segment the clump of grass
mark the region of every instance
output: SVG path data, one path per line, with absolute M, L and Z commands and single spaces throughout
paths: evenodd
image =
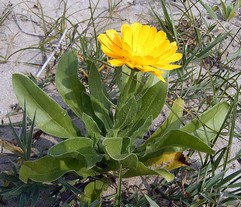
M 29 120 L 27 120 L 26 109 L 25 107 L 23 114 L 23 118 L 21 124 L 22 126 L 19 132 L 15 130 L 9 118 L 10 123 L 14 136 L 15 141 L 17 142 L 17 146 L 16 146 L 10 142 L 1 139 L 0 142 L 3 147 L 13 154 L 9 154 L 17 159 L 14 163 L 12 160 L 12 166 L 13 170 L 8 172 L 0 172 L 0 179 L 3 184 L 0 188 L 0 195 L 6 198 L 16 197 L 17 201 L 19 207 L 25 207 L 29 202 L 31 206 L 35 206 L 38 200 L 40 189 L 45 185 L 38 183 L 32 182 L 26 183 L 22 182 L 18 177 L 19 167 L 24 160 L 30 160 L 32 152 L 32 142 L 34 126 L 34 117 L 33 122 L 29 124 Z M 4 156 L 3 152 L 1 156 Z
M 232 155 L 231 151 L 234 141 L 239 139 L 237 131 L 237 118 L 240 111 L 239 97 L 240 93 L 240 77 L 241 73 L 232 67 L 238 59 L 238 55 L 233 55 L 227 52 L 231 47 L 232 42 L 240 46 L 240 40 L 237 34 L 241 30 L 231 31 L 224 27 L 218 19 L 214 22 L 208 22 L 203 16 L 201 12 L 194 14 L 193 9 L 199 12 L 200 8 L 195 1 L 187 1 L 180 6 L 181 18 L 175 22 L 170 13 L 173 7 L 168 7 L 163 0 L 160 0 L 164 17 L 153 10 L 157 22 L 163 30 L 167 31 L 172 38 L 178 42 L 184 55 L 182 68 L 173 74 L 173 80 L 170 81 L 170 96 L 179 96 L 185 99 L 187 106 L 187 115 L 198 116 L 204 111 L 216 103 L 224 100 L 231 104 L 230 110 L 225 123 L 215 139 L 209 141 L 214 146 L 219 147 L 215 155 L 211 156 L 195 156 L 194 159 L 198 159 L 200 164 L 198 170 L 192 171 L 185 173 L 186 170 L 177 170 L 177 173 L 186 174 L 183 180 L 176 181 L 173 185 L 161 183 L 160 188 L 163 193 L 163 184 L 168 190 L 163 196 L 170 198 L 173 202 L 176 200 L 179 206 L 226 205 L 239 200 L 240 190 L 241 189 L 238 181 L 240 178 L 240 172 L 228 172 L 231 165 L 240 157 L 239 153 Z M 218 27 L 222 27 L 225 32 L 221 35 L 216 35 L 215 31 Z M 175 185 L 174 189 L 169 187 Z M 225 143 L 220 146 L 220 142 Z

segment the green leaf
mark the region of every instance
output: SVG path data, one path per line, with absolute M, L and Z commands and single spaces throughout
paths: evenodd
M 232 10 L 234 8 L 231 8 L 231 10 L 227 19 L 227 21 L 229 21 L 234 18 L 237 14 L 236 11 Z
M 214 41 L 213 41 L 204 48 L 198 53 L 195 54 L 195 58 L 191 60 L 191 59 L 186 62 L 189 62 L 190 60 L 193 61 L 197 62 L 209 56 L 212 51 L 210 50 L 219 43 L 221 42 L 227 37 L 228 33 L 223 33 L 225 34 L 221 34 L 216 37 Z M 191 58 L 193 58 L 192 56 Z
M 211 140 L 219 133 L 229 111 L 229 104 L 225 102 L 224 102 L 216 104 L 214 107 L 203 113 L 200 117 L 195 119 L 181 129 L 181 131 L 187 132 L 196 136 L 200 138 L 204 141 L 207 142 L 207 140 Z
M 110 137 L 112 138 L 106 138 L 104 139 L 103 144 L 105 147 L 106 152 L 112 159 L 121 163 L 124 168 L 135 168 L 137 165 L 138 159 L 136 155 L 132 153 L 129 152 L 130 148 L 129 143 L 130 145 L 130 139 L 128 138 L 114 137 Z
M 162 136 L 158 138 L 153 142 L 148 143 L 148 145 L 146 148 L 146 152 L 144 156 L 143 156 L 141 160 L 147 160 L 163 153 L 163 151 L 176 152 L 175 147 L 177 147 L 179 152 L 180 151 L 184 151 L 188 148 L 199 151 L 211 154 L 215 153 L 214 152 L 209 146 L 197 137 L 194 136 L 185 132 L 178 130 L 173 130 Z
M 87 165 L 86 167 L 88 168 L 92 168 L 97 162 L 100 162 L 103 156 L 95 151 L 93 144 L 93 142 L 90 138 L 82 137 L 77 137 L 75 138 L 70 138 L 67 140 L 63 141 L 49 149 L 48 154 L 53 157 L 66 158 L 68 157 L 73 158 L 78 158 L 79 156 L 80 155 L 84 157 L 86 161 Z
M 136 123 L 134 126 L 130 127 L 130 131 L 128 131 L 128 136 L 132 138 L 132 140 L 136 140 L 138 138 L 143 138 L 143 137 L 148 131 L 151 125 L 153 120 L 152 116 L 149 116 L 148 118 L 147 116 L 145 120 L 143 119 Z
M 213 186 L 214 188 L 216 184 L 220 182 L 223 178 L 225 173 L 225 171 L 224 171 L 220 172 L 220 173 L 209 178 L 207 182 L 206 180 L 206 183 L 202 186 L 204 191 L 209 191 L 207 190 L 213 189 Z
M 134 120 L 133 120 L 136 115 L 137 111 L 137 103 L 134 96 L 127 101 L 125 105 L 124 105 L 119 109 L 117 106 L 115 118 L 116 120 L 114 127 L 114 128 L 118 129 L 119 128 L 124 128 L 129 125 L 132 125 Z
M 98 138 L 101 133 L 101 131 L 98 126 L 94 119 L 90 116 L 84 113 L 82 115 L 82 119 L 85 125 L 85 129 L 87 130 L 88 136 L 89 137 L 94 138 Z
M 89 176 L 93 176 L 97 174 L 93 170 L 85 168 L 86 164 L 87 166 L 84 156 L 81 158 L 79 155 L 78 159 L 72 158 L 62 158 L 47 156 L 44 157 L 33 161 L 27 161 L 22 164 L 20 169 L 19 174 L 21 180 L 26 183 L 29 179 L 38 182 L 51 182 L 58 179 L 66 173 L 69 172 L 73 172 L 73 171 L 85 178 Z
M 35 207 L 37 203 L 40 196 L 40 190 L 38 186 L 36 184 L 36 187 L 34 187 L 30 196 L 32 197 L 30 197 L 31 201 L 31 207 Z
M 180 128 L 182 121 L 181 123 L 181 118 L 183 113 L 184 105 L 184 101 L 180 98 L 174 102 L 174 103 L 171 109 L 171 111 L 168 117 L 165 121 L 161 126 L 161 127 L 154 132 L 152 136 L 148 139 L 146 143 L 150 142 L 151 141 L 157 137 L 159 137 L 164 134 L 172 130 L 176 130 Z
M 133 77 L 132 79 L 129 78 L 131 73 L 131 69 L 129 68 L 125 65 L 120 68 L 116 68 L 115 71 L 115 79 L 121 94 L 123 94 L 127 92 L 126 89 L 127 89 L 128 81 L 133 81 Z
M 100 121 L 101 119 L 102 124 L 104 125 L 105 129 L 111 129 L 113 125 L 113 122 L 111 118 L 113 116 L 110 114 L 110 110 L 109 112 L 104 105 L 97 99 L 93 96 L 89 96 L 91 97 L 92 106 L 94 110 L 94 112 L 96 116 Z
M 148 196 L 145 194 L 144 195 L 145 197 L 149 203 L 151 207 L 159 207 L 159 205 Z
M 99 72 L 96 66 L 93 62 L 89 61 L 87 61 L 89 71 L 89 75 L 88 80 L 89 88 L 91 96 L 95 98 L 99 102 L 108 110 L 110 109 L 111 103 L 109 99 L 108 98 L 107 99 L 108 95 L 104 86 L 102 83 L 101 77 Z
M 79 80 L 77 72 L 78 72 L 78 59 L 76 54 L 72 51 L 65 53 L 60 59 L 56 73 L 55 79 L 57 88 L 64 101 L 73 111 L 80 119 L 82 117 L 82 113 L 84 112 L 88 114 L 91 114 L 91 109 L 92 109 L 89 104 L 88 106 L 86 103 L 88 97 L 81 95 L 86 92 L 85 91 L 85 87 L 84 86 Z
M 168 3 L 163 0 L 160 0 L 165 21 L 165 25 L 163 25 L 164 29 L 168 31 L 167 34 L 169 40 L 174 41 L 176 38 L 177 40 L 177 33 L 176 28 L 174 24 L 172 13 L 172 10 L 168 10 L 167 5 Z M 173 37 L 174 35 L 175 39 Z M 170 4 L 169 5 L 170 7 Z
M 222 14 L 225 20 L 226 20 L 228 16 L 227 7 L 225 3 L 223 3 L 225 2 L 221 0 Z
M 208 5 L 210 4 L 205 3 L 204 4 L 202 0 L 199 1 L 206 10 L 211 17 L 216 20 L 218 19 L 218 18 L 213 8 Z
M 173 175 L 168 171 L 164 169 L 152 169 L 144 165 L 142 162 L 138 162 L 138 164 L 136 168 L 135 169 L 131 169 L 126 172 L 123 176 L 125 178 L 133 177 L 137 176 L 154 175 L 160 175 L 164 177 L 168 182 L 172 181 L 174 179 L 174 175 Z
M 66 111 L 63 109 L 41 89 L 34 83 L 30 79 L 23 75 L 19 74 L 13 74 L 12 78 L 14 91 L 18 99 L 19 103 L 23 108 L 25 101 L 26 103 L 26 110 L 29 117 L 33 117 L 36 112 L 35 122 L 38 127 L 45 132 L 51 135 L 63 138 L 78 136 L 79 132 L 73 124 L 71 119 L 68 115 Z
M 161 81 L 158 82 L 147 90 L 146 93 L 137 101 L 141 103 L 141 107 L 139 111 L 138 110 L 138 115 L 136 119 L 134 120 L 138 121 L 142 119 L 146 119 L 146 117 L 152 116 L 154 120 L 158 115 L 159 115 L 164 105 L 166 98 L 167 92 L 167 88 L 168 84 Z
M 122 81 L 121 79 L 122 85 L 121 83 L 122 87 L 118 89 L 120 90 L 120 93 L 118 101 L 118 107 L 119 109 L 123 107 L 129 99 L 135 93 L 136 83 L 136 71 L 130 69 L 125 66 L 123 66 L 122 69 L 123 74 L 122 75 Z M 125 71 L 127 72 L 124 72 Z
M 236 179 L 237 177 L 240 178 L 241 170 L 239 170 L 237 171 L 232 173 L 224 178 L 220 179 L 220 181 L 215 183 L 215 187 L 216 189 L 221 188 L 226 185 L 227 185 L 228 188 L 230 183 L 233 179 Z

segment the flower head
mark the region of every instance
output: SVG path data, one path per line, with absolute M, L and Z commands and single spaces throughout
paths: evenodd
M 181 67 L 180 65 L 171 64 L 171 63 L 179 60 L 182 58 L 182 54 L 177 52 L 177 46 L 176 42 L 171 42 L 167 40 L 166 33 L 162 31 L 157 31 L 156 27 L 152 27 L 147 25 L 143 25 L 139 23 L 135 23 L 131 24 L 123 24 L 121 28 L 121 36 L 117 31 L 113 29 L 107 30 L 105 34 L 100 34 L 97 39 L 100 41 L 103 52 L 110 58 L 108 61 L 111 65 L 115 66 L 119 66 L 126 65 L 130 68 L 139 70 L 143 72 L 150 72 L 154 74 L 163 81 L 165 81 L 162 75 L 165 72 L 162 70 L 172 70 Z

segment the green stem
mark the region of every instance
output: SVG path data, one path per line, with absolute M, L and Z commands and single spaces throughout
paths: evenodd
M 120 164 L 119 173 L 117 190 L 116 201 L 116 207 L 121 207 L 121 192 L 122 178 L 122 164 Z

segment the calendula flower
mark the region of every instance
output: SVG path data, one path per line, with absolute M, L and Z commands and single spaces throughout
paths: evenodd
M 156 27 L 152 27 L 147 25 L 143 25 L 139 23 L 135 23 L 131 24 L 123 24 L 121 28 L 121 35 L 116 30 L 112 29 L 106 31 L 106 34 L 100 34 L 97 39 L 100 41 L 103 52 L 110 58 L 108 61 L 112 66 L 118 66 L 127 65 L 129 68 L 138 70 L 144 72 L 150 72 L 156 75 L 160 80 L 165 81 L 163 77 L 164 70 L 172 70 L 181 67 L 180 65 L 172 64 L 182 58 L 182 54 L 177 52 L 177 46 L 176 42 L 171 42 L 167 40 L 166 33 L 162 31 L 157 31 Z

